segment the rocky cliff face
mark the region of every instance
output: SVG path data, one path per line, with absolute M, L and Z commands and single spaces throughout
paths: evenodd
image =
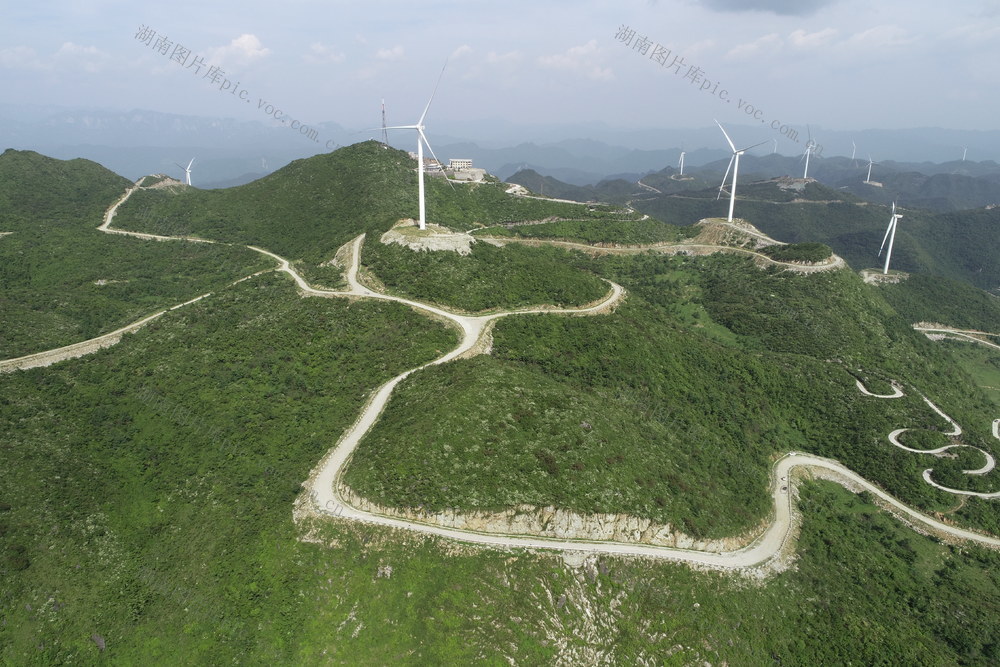
M 563 539 L 633 543 L 717 552 L 733 551 L 749 544 L 765 530 L 767 521 L 743 535 L 716 540 L 700 540 L 675 530 L 670 525 L 657 524 L 649 519 L 622 514 L 602 514 L 582 515 L 563 509 L 522 505 L 501 512 L 465 511 L 450 509 L 429 511 L 418 508 L 413 509 L 384 507 L 359 496 L 349 488 L 341 486 L 340 493 L 350 505 L 370 512 L 427 524 L 479 532 L 513 535 L 527 535 Z

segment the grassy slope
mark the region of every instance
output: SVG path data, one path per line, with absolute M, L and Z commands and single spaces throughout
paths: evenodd
M 964 211 L 938 214 L 918 209 L 906 209 L 897 232 L 893 253 L 893 267 L 905 271 L 935 274 L 970 283 L 982 289 L 993 290 L 1000 288 L 1000 256 L 995 252 L 1000 209 Z M 858 205 L 851 201 L 834 201 L 851 197 L 836 191 L 815 186 L 822 189 L 812 197 L 831 201 L 827 203 L 776 203 L 752 199 L 740 200 L 736 215 L 750 221 L 766 233 L 779 240 L 792 243 L 813 242 L 825 243 L 857 270 L 880 265 L 878 250 L 891 213 L 888 207 L 875 205 Z M 636 201 L 636 208 L 670 224 L 689 225 L 705 217 L 722 215 L 726 208 L 705 193 L 690 193 L 682 197 L 659 197 Z
M 0 481 L 0 661 L 19 664 L 96 661 L 95 633 L 107 641 L 107 657 L 123 662 L 470 663 L 505 664 L 504 654 L 526 663 L 597 660 L 762 663 L 874 662 L 891 655 L 905 662 L 996 662 L 999 642 L 996 554 L 971 548 L 951 549 L 921 537 L 842 490 L 821 483 L 805 488 L 803 543 L 796 569 L 757 587 L 720 575 L 636 559 L 603 559 L 590 568 L 571 570 L 555 555 L 472 549 L 358 525 L 322 527 L 323 545 L 295 542 L 289 507 L 307 471 L 355 415 L 365 392 L 394 373 L 448 347 L 454 335 L 398 306 L 297 298 L 286 278 L 266 275 L 174 313 L 107 352 L 57 366 L 0 378 L 0 440 L 7 472 Z M 725 445 L 729 418 L 774 414 L 788 420 L 797 403 L 782 413 L 762 390 L 803 390 L 795 399 L 817 411 L 786 424 L 815 447 L 830 438 L 829 417 L 850 417 L 854 432 L 840 446 L 862 442 L 906 484 L 923 463 L 863 437 L 882 420 L 934 423 L 917 397 L 895 402 L 860 399 L 848 375 L 822 359 L 839 353 L 866 375 L 909 378 L 980 437 L 981 398 L 941 363 L 938 348 L 905 333 L 905 322 L 889 322 L 893 311 L 854 284 L 817 281 L 815 291 L 793 288 L 740 262 L 659 258 L 596 261 L 590 269 L 626 283 L 633 296 L 618 317 L 565 319 L 552 316 L 507 320 L 497 329 L 497 359 L 481 359 L 420 373 L 447 372 L 434 409 L 474 406 L 475 392 L 453 403 L 447 379 L 506 381 L 481 390 L 521 401 L 523 432 L 543 447 L 573 440 L 570 428 L 579 415 L 599 413 L 589 432 L 682 426 Z M 752 483 L 752 466 L 697 451 L 676 453 L 686 465 L 741 465 L 737 482 Z M 996 527 L 993 503 L 971 502 L 958 515 L 968 522 Z M 830 331 L 834 316 L 850 305 L 867 318 Z M 627 490 L 652 508 L 659 507 L 653 489 L 639 484 Z M 551 401 L 554 410 L 537 412 L 516 390 Z M 739 306 L 740 291 L 756 297 L 757 320 Z M 746 445 L 765 447 L 766 422 Z M 751 391 L 726 391 L 713 372 Z M 856 338 L 873 326 L 882 333 L 871 343 Z M 550 450 L 560 471 L 574 463 Z M 713 525 L 694 515 L 691 530 Z M 927 369 L 915 363 L 914 353 L 930 358 Z M 829 306 L 832 289 L 846 292 Z M 664 391 L 684 400 L 660 401 Z M 549 457 L 528 462 L 553 467 Z
M 883 284 L 878 289 L 888 302 L 909 322 L 935 322 L 962 329 L 973 329 L 1000 334 L 1000 298 L 973 287 L 964 282 L 923 274 L 913 274 L 907 280 L 894 284 Z
M 8 150 L 0 158 L 0 231 L 15 232 L 0 239 L 0 358 L 11 358 L 84 340 L 111 331 L 164 307 L 175 305 L 274 263 L 244 249 L 188 244 L 169 244 L 107 235 L 96 230 L 107 207 L 123 194 L 129 182 L 94 163 L 84 160 L 60 161 L 34 153 Z
M 361 233 L 379 235 L 415 208 L 410 188 L 415 189 L 415 177 L 409 168 L 411 162 L 404 152 L 385 148 L 370 140 L 327 154 L 294 161 L 282 169 L 247 185 L 220 190 L 199 190 L 191 188 L 172 188 L 137 192 L 121 210 L 115 224 L 120 228 L 173 235 L 192 235 L 223 241 L 261 246 L 292 260 L 301 261 L 301 267 L 313 279 L 323 282 L 336 281 L 338 269 L 317 266 L 331 258 L 340 246 Z
M 526 221 L 539 221 L 549 218 L 556 218 L 572 220 L 613 221 L 640 216 L 611 206 L 567 203 L 506 195 L 505 184 L 491 181 L 480 183 L 451 186 L 439 179 L 428 179 L 427 219 L 431 221 L 459 229 L 472 229 L 477 227 Z
M 340 246 L 360 233 L 368 233 L 373 241 L 400 219 L 417 217 L 416 180 L 412 161 L 404 152 L 387 148 L 370 140 L 304 160 L 297 160 L 279 171 L 244 186 L 211 191 L 183 188 L 140 191 L 121 209 L 115 224 L 125 229 L 175 235 L 193 235 L 211 239 L 262 246 L 301 264 L 301 268 L 313 279 L 327 282 L 336 279 L 336 270 L 317 266 L 331 258 Z M 553 216 L 598 219 L 620 216 L 609 209 L 588 210 L 586 206 L 519 198 L 506 195 L 501 184 L 489 183 L 450 186 L 438 178 L 427 177 L 427 214 L 430 221 L 463 230 L 484 224 L 541 219 Z
M 171 235 L 190 235 L 218 240 L 262 246 L 293 261 L 309 280 L 328 286 L 339 283 L 339 268 L 321 265 L 331 258 L 339 247 L 362 232 L 369 234 L 368 255 L 380 236 L 400 219 L 417 217 L 413 163 L 405 153 L 368 141 L 305 160 L 298 160 L 283 169 L 244 186 L 222 190 L 175 188 L 139 191 L 122 207 L 114 222 L 119 228 Z M 484 225 L 550 218 L 569 218 L 603 221 L 620 219 L 623 213 L 602 206 L 592 210 L 586 206 L 515 197 L 505 194 L 503 184 L 491 182 L 450 186 L 440 179 L 427 177 L 427 218 L 458 230 Z M 450 276 L 457 279 L 485 280 L 484 289 L 491 292 L 499 276 L 486 276 L 483 265 L 473 276 Z M 537 290 L 531 289 L 505 303 L 535 303 Z M 441 300 L 455 295 L 454 285 L 448 295 L 439 290 L 418 289 L 421 295 Z M 583 276 L 583 292 L 595 293 L 595 282 Z M 566 274 L 566 269 L 546 261 L 544 269 Z M 531 256 L 532 250 L 515 250 L 510 255 Z M 407 270 L 427 270 L 411 261 Z M 386 270 L 386 282 L 391 282 L 395 274 Z M 398 286 L 406 292 L 408 280 Z M 535 252 L 544 261 L 545 251 Z
M 573 220 L 507 227 L 492 227 L 482 230 L 483 234 L 494 236 L 505 236 L 579 241 L 592 244 L 609 243 L 629 245 L 657 243 L 679 241 L 697 233 L 696 228 L 668 225 L 652 218 L 643 220 L 631 220 L 627 219 L 597 222 L 584 220 Z
M 462 256 L 450 251 L 415 251 L 397 244 L 376 243 L 366 243 L 361 260 L 392 291 L 426 302 L 444 304 L 469 311 L 478 311 L 539 305 L 579 306 L 599 299 L 607 293 L 609 287 L 596 277 L 575 267 L 573 253 L 550 247 L 535 248 L 513 245 L 501 248 L 485 243 L 474 243 L 471 255 Z
M 928 461 L 888 445 L 884 435 L 897 426 L 944 428 L 915 393 L 897 402 L 862 397 L 850 373 L 912 382 L 967 427 L 967 442 L 998 452 L 988 428 L 992 418 L 986 397 L 966 389 L 967 377 L 955 371 L 932 371 L 921 357 L 947 369 L 947 358 L 894 315 L 891 308 L 849 271 L 807 276 L 759 271 L 746 259 L 730 256 L 691 259 L 648 256 L 597 261 L 593 267 L 627 287 L 630 300 L 611 316 L 576 318 L 541 316 L 509 318 L 496 326 L 493 359 L 473 360 L 427 370 L 407 381 L 356 455 L 346 481 L 381 502 L 407 506 L 501 508 L 516 503 L 553 504 L 583 512 L 625 512 L 654 518 L 702 536 L 727 537 L 753 525 L 767 513 L 766 476 L 772 454 L 800 448 L 838 459 L 907 501 L 933 511 L 953 506 L 952 498 L 925 485 L 920 476 Z M 958 479 L 959 487 L 995 490 L 995 477 Z M 950 460 L 934 460 L 939 480 L 955 478 L 959 464 Z M 988 527 L 998 525 L 994 510 L 974 523 Z
M 23 663 L 22 651 L 48 663 L 85 649 L 94 631 L 133 656 L 145 654 L 156 661 L 215 661 L 218 655 L 276 651 L 289 660 L 289 638 L 307 622 L 297 591 L 312 574 L 300 568 L 285 572 L 297 552 L 290 510 L 302 479 L 355 416 L 367 392 L 396 373 L 427 360 L 455 343 L 454 333 L 398 305 L 298 298 L 289 279 L 267 274 L 165 317 L 110 350 L 54 367 L 4 376 L 0 385 L 5 473 L 0 481 L 0 496 L 9 509 L 3 514 L 1 663 Z

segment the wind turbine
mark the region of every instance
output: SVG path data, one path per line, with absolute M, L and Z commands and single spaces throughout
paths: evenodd
M 804 155 L 805 161 L 805 166 L 803 178 L 804 179 L 808 178 L 808 174 L 809 160 L 811 153 L 814 148 L 816 144 L 811 137 L 811 131 L 809 131 L 809 127 L 807 124 L 807 132 L 809 132 L 809 137 Z
M 186 168 L 177 163 L 174 164 L 185 171 L 186 185 L 191 186 L 191 167 L 194 161 L 194 158 L 192 158 Z
M 681 151 L 679 159 L 679 175 L 683 177 L 685 151 Z
M 963 155 L 962 160 L 963 162 L 966 161 L 967 151 L 967 147 L 963 147 Z
M 419 230 L 426 230 L 426 215 L 424 178 L 425 168 L 423 156 L 423 147 L 425 143 L 435 160 L 440 163 L 424 133 L 424 121 L 437 89 L 447 64 L 446 60 L 430 98 L 417 123 L 413 125 L 395 126 L 383 126 L 382 130 L 412 129 L 417 131 L 418 189 L 419 223 Z
M 732 222 L 734 209 L 739 157 L 746 151 L 761 145 L 767 141 L 761 142 L 752 146 L 740 149 L 736 149 L 728 134 L 719 121 L 715 121 L 724 135 L 733 152 L 729 165 L 719 190 L 717 200 L 720 198 L 729 173 L 729 169 L 732 168 L 733 174 L 733 178 L 731 190 L 728 217 L 727 221 Z
M 880 248 L 879 257 L 885 247 L 886 241 L 888 238 L 888 248 L 883 273 L 884 275 L 888 273 L 895 234 L 898 220 L 902 215 L 896 213 L 896 205 L 893 201 L 892 208 L 892 215 Z
M 381 106 L 382 133 L 382 142 L 388 147 L 388 136 L 386 124 L 386 113 L 384 99 L 382 99 Z
M 772 139 L 773 142 L 772 155 L 776 153 L 778 144 L 777 139 Z
M 855 167 L 857 167 L 856 154 L 856 144 L 852 138 L 852 156 L 851 158 Z
M 870 182 L 871 172 L 873 161 L 871 157 L 871 155 L 869 155 L 868 173 L 865 181 L 864 181 L 866 184 Z

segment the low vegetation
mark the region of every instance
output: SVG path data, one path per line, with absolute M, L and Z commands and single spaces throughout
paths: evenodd
M 501 248 L 482 242 L 474 244 L 470 255 L 464 256 L 448 251 L 415 251 L 400 244 L 365 243 L 361 261 L 393 292 L 416 299 L 474 312 L 498 309 L 508 309 L 536 305 L 580 306 L 597 300 L 607 294 L 609 287 L 597 277 L 576 267 L 573 253 L 553 247 L 530 248 L 514 244 Z
M 163 309 L 224 286 L 237 279 L 273 265 L 273 261 L 247 249 L 200 244 L 155 242 L 105 234 L 95 229 L 103 222 L 104 210 L 124 193 L 129 182 L 86 160 L 60 161 L 29 152 L 6 151 L 0 158 L 0 199 L 7 204 L 0 207 L 0 231 L 14 232 L 0 239 L 0 307 L 5 315 L 0 320 L 0 359 L 12 358 L 78 342 L 109 332 Z M 50 192 L 50 197 L 37 198 L 36 192 Z
M 829 246 L 821 243 L 797 243 L 799 244 L 773 245 L 764 247 L 759 251 L 777 261 L 790 262 L 817 263 L 829 259 L 833 253 Z
M 567 220 L 527 225 L 514 225 L 502 227 L 489 227 L 478 232 L 485 235 L 577 241 L 589 244 L 626 245 L 644 245 L 679 241 L 694 236 L 698 230 L 692 227 L 679 227 L 665 224 L 649 217 L 643 220 L 594 221 L 578 220 Z
M 648 517 L 701 537 L 725 537 L 748 529 L 764 518 L 769 506 L 766 481 L 773 455 L 797 448 L 837 459 L 906 501 L 932 511 L 951 507 L 951 497 L 926 485 L 920 476 L 927 462 L 886 442 L 888 431 L 901 427 L 940 429 L 946 425 L 915 394 L 891 402 L 861 395 L 847 369 L 874 368 L 929 389 L 953 415 L 974 427 L 971 444 L 997 450 L 988 440 L 987 401 L 980 394 L 970 401 L 964 376 L 929 376 L 910 370 L 923 354 L 941 356 L 847 270 L 811 277 L 761 270 L 744 258 L 720 255 L 697 259 L 650 255 L 593 261 L 592 268 L 620 282 L 630 291 L 629 301 L 609 317 L 575 318 L 536 316 L 507 318 L 494 329 L 493 359 L 479 359 L 428 369 L 408 379 L 356 454 L 345 479 L 364 495 L 387 505 L 497 509 L 520 503 L 560 506 L 580 512 L 625 513 Z M 959 488 L 996 485 L 993 477 L 963 481 Z
M 933 322 L 960 329 L 972 329 L 1000 334 L 1000 298 L 961 281 L 925 274 L 913 274 L 905 281 L 880 285 L 879 290 L 890 304 L 905 318 L 912 323 Z
M 10 151 L 0 157 L 0 176 L 22 172 L 47 188 L 34 189 L 0 178 L 0 252 L 7 329 L 23 343 L 53 326 L 28 312 L 62 290 L 61 310 L 98 328 L 115 309 L 85 285 L 117 271 L 134 290 L 114 293 L 121 304 L 152 306 L 196 287 L 214 296 L 168 314 L 112 348 L 52 367 L 0 375 L 0 663 L 313 664 L 481 663 L 798 664 L 994 664 L 1000 661 L 1000 555 L 971 545 L 949 546 L 919 534 L 860 497 L 826 481 L 800 486 L 801 536 L 792 568 L 761 580 L 647 559 L 592 556 L 576 566 L 555 553 L 481 548 L 339 519 L 294 525 L 291 507 L 307 474 L 354 420 L 370 391 L 396 374 L 431 360 L 456 344 L 456 332 L 396 303 L 300 297 L 287 275 L 268 273 L 227 288 L 230 273 L 256 268 L 255 254 L 236 248 L 108 237 L 92 229 L 128 183 L 88 162 L 64 164 Z M 866 286 L 849 270 L 807 276 L 756 267 L 747 257 L 638 255 L 594 258 L 546 248 L 476 246 L 470 257 L 380 245 L 376 235 L 415 208 L 412 163 L 404 155 L 368 142 L 293 165 L 254 184 L 210 195 L 190 189 L 136 193 L 122 221 L 138 229 L 263 245 L 334 281 L 336 269 L 317 269 L 344 241 L 368 231 L 365 262 L 392 290 L 470 310 L 548 303 L 579 304 L 605 295 L 604 277 L 625 285 L 629 299 L 611 315 L 584 318 L 550 315 L 513 316 L 497 323 L 491 355 L 425 368 L 404 381 L 346 472 L 350 483 L 374 500 L 406 506 L 500 509 L 523 503 L 647 516 L 699 537 L 726 537 L 759 525 L 770 508 L 765 491 L 774 454 L 794 449 L 835 457 L 906 502 L 955 522 L 1000 534 L 998 502 L 941 493 L 923 483 L 924 468 L 949 487 L 997 490 L 997 473 L 973 478 L 962 472 L 983 463 L 972 449 L 951 450 L 952 459 L 905 452 L 885 440 L 890 429 L 907 428 L 902 442 L 925 448 L 947 443 L 947 424 L 922 401 L 921 391 L 964 426 L 961 442 L 999 453 L 989 428 L 998 403 L 996 354 L 974 343 L 930 342 L 909 327 L 924 298 L 956 326 L 987 326 L 994 316 L 973 293 L 955 292 L 955 309 L 932 283 Z M 455 227 L 559 217 L 580 236 L 612 228 L 608 210 L 508 198 L 492 183 L 465 189 L 434 180 L 428 189 L 439 216 Z M 854 378 L 885 394 L 897 380 L 908 395 L 892 400 L 863 396 Z M 642 235 L 647 223 L 634 221 L 614 233 Z M 21 240 L 44 228 L 49 246 Z
M 357 414 L 368 392 L 395 374 L 430 359 L 456 343 L 453 331 L 392 303 L 299 298 L 289 278 L 269 273 L 172 313 L 106 351 L 55 366 L 0 377 L 0 438 L 7 473 L 0 478 L 3 529 L 0 545 L 0 663 L 94 661 L 100 652 L 91 635 L 101 636 L 110 654 L 126 662 L 228 662 L 237 657 L 294 662 L 313 607 L 299 595 L 308 589 L 311 602 L 324 588 L 318 573 L 342 558 L 327 559 L 322 548 L 297 544 L 290 508 L 306 475 Z

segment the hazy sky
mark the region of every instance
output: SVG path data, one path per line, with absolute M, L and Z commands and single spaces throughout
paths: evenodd
M 415 122 L 447 57 L 449 62 L 427 122 L 432 131 L 447 133 L 449 119 L 501 119 L 516 123 L 604 123 L 617 127 L 704 127 L 715 117 L 725 123 L 758 122 L 846 129 L 934 126 L 958 129 L 1000 129 L 1000 6 L 996 1 L 882 0 L 714 0 L 494 2 L 436 0 L 348 2 L 298 0 L 222 2 L 124 2 L 116 0 L 51 0 L 6 4 L 0 28 L 0 81 L 4 102 L 133 109 L 268 121 L 267 106 L 306 124 L 332 120 L 354 129 L 379 124 L 379 102 L 385 97 L 391 124 Z M 170 60 L 178 44 L 203 63 L 200 72 Z M 148 45 L 135 37 L 142 25 L 156 32 Z M 205 76 L 212 65 L 226 72 L 215 85 Z M 624 25 L 636 32 L 627 43 L 616 35 Z M 157 39 L 166 37 L 166 56 L 155 49 Z M 219 90 L 227 78 L 234 93 Z

